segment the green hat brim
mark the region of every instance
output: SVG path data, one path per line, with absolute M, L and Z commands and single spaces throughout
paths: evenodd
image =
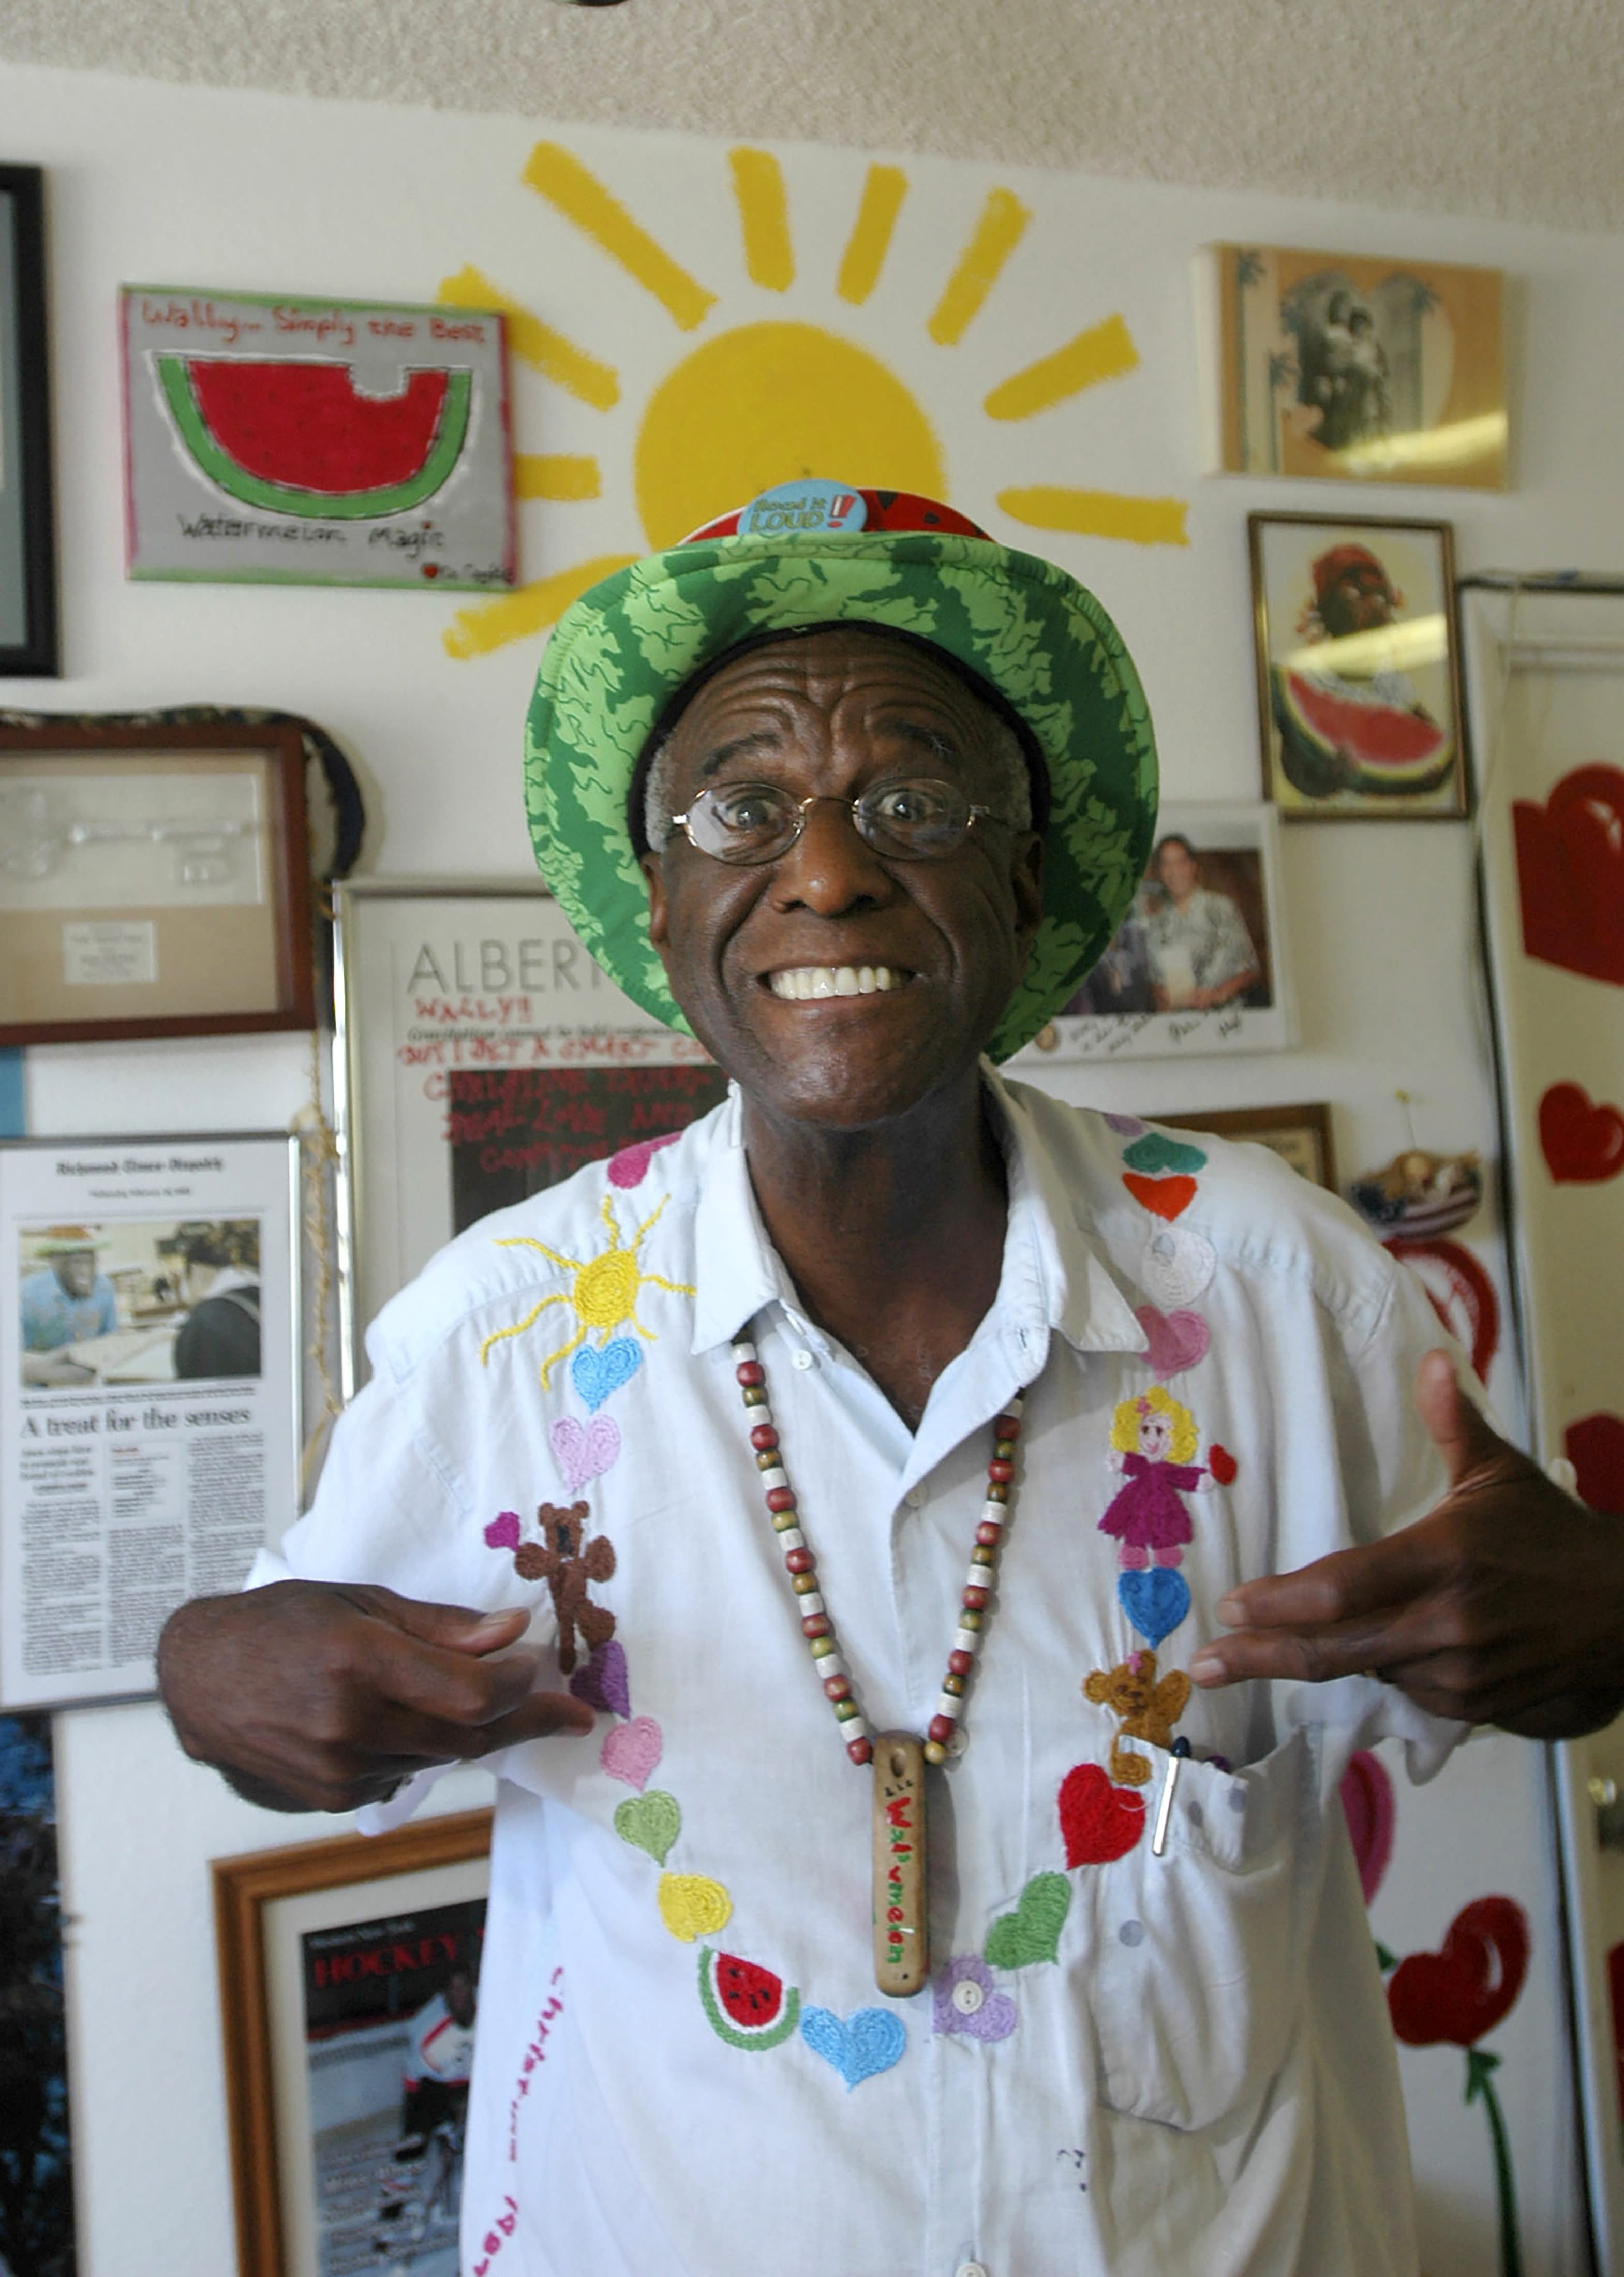
M 630 998 L 662 1023 L 687 1031 L 647 931 L 647 890 L 627 825 L 627 798 L 647 738 L 672 697 L 698 671 L 744 641 L 842 621 L 890 628 L 932 644 L 991 685 L 1026 724 L 1044 756 L 1051 779 L 1043 914 L 1025 971 L 987 1048 L 998 1061 L 1025 1046 L 1074 992 L 1125 918 L 1150 857 L 1157 813 L 1157 759 L 1148 707 L 1136 672 L 1113 624 L 1093 596 L 1059 567 L 987 539 L 949 534 L 865 532 L 729 537 L 678 546 L 626 567 L 590 590 L 559 621 L 543 658 L 526 728 L 525 796 L 537 864 L 571 924 L 598 963 Z

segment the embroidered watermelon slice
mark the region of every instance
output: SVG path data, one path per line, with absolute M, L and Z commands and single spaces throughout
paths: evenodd
M 787 2039 L 798 2026 L 801 2003 L 798 1990 L 785 1987 L 778 1976 L 757 1964 L 702 1946 L 699 1954 L 699 1990 L 708 2019 L 716 2033 L 731 2046 L 753 2050 L 774 2047 Z
M 1444 727 L 1403 706 L 1356 701 L 1341 696 L 1310 674 L 1279 667 L 1274 674 L 1275 714 L 1286 750 L 1286 770 L 1290 779 L 1314 796 L 1339 787 L 1377 795 L 1415 795 L 1437 788 L 1447 776 L 1454 758 L 1453 739 Z M 1294 773 L 1289 758 L 1294 748 L 1303 765 L 1302 778 Z
M 376 398 L 356 393 L 348 366 L 329 362 L 159 356 L 156 359 L 162 390 L 186 449 L 210 480 L 243 505 L 307 518 L 357 520 L 414 510 L 436 492 L 452 472 L 467 441 L 474 377 L 468 370 L 414 369 L 396 395 Z

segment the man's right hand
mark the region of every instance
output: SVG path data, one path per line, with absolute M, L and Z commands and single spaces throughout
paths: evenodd
M 159 1688 L 186 1754 L 219 1769 L 239 1794 L 269 1809 L 343 1811 L 384 1799 L 406 1778 L 433 1765 L 476 1757 L 546 1734 L 586 1732 L 595 1723 L 591 1708 L 566 1694 L 532 1690 L 537 1663 L 532 1653 L 504 1654 L 525 1632 L 523 1611 L 489 1614 L 401 1597 L 385 1588 L 294 1580 L 225 1597 L 196 1599 L 180 1607 L 165 1626 L 157 1655 Z

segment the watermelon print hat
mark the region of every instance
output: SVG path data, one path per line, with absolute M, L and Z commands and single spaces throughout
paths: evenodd
M 669 1026 L 686 1029 L 647 933 L 647 897 L 628 817 L 628 799 L 648 737 L 685 683 L 737 645 L 776 634 L 846 622 L 892 628 L 930 644 L 996 690 L 1034 736 L 1050 773 L 1043 912 L 1026 970 L 988 1048 L 1004 1060 L 1029 1041 L 1073 994 L 1125 918 L 1150 854 L 1157 811 L 1157 761 L 1147 704 L 1134 666 L 1111 620 L 1092 595 L 1059 567 L 998 544 L 952 509 L 910 494 L 811 481 L 785 485 L 591 588 L 560 619 L 543 657 L 526 729 L 525 799 L 538 866 L 574 929 L 604 971 L 640 1006 Z

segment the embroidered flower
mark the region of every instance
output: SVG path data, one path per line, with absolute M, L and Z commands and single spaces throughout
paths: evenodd
M 1019 2014 L 1014 2001 L 1008 1995 L 996 1991 L 991 1969 L 976 1955 L 960 1955 L 951 1960 L 937 1977 L 934 1988 L 934 2029 L 937 2034 L 963 2035 L 990 2043 L 1007 2037 L 1016 2028 Z

